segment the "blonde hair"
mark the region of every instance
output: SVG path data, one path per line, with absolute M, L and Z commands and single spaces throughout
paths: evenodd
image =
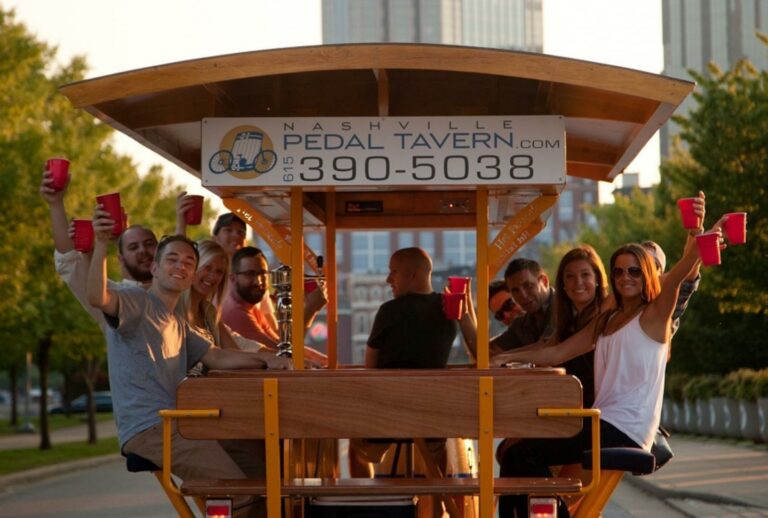
M 211 323 L 214 328 L 218 327 L 221 317 L 221 306 L 229 274 L 229 258 L 224 248 L 213 240 L 205 239 L 197 242 L 198 246 L 199 258 L 198 264 L 196 272 L 203 268 L 212 261 L 218 258 L 222 258 L 224 265 L 224 272 L 212 298 L 220 303 L 214 307 L 209 300 L 201 299 L 201 304 L 204 308 L 202 314 L 197 313 L 201 308 L 191 308 L 190 295 L 187 291 L 183 296 L 183 302 L 189 322 L 196 322 L 196 316 L 201 316 L 203 320 L 212 319 Z M 190 291 L 194 289 L 194 283 L 189 290 Z M 208 304 L 202 304 L 202 302 L 208 302 Z

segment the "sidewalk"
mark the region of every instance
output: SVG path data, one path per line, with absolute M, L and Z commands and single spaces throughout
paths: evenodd
M 26 434 L 18 434 L 0 437 L 0 450 L 5 450 L 31 448 L 35 448 L 39 446 L 40 442 L 39 430 L 38 432 Z M 86 423 L 81 425 L 55 430 L 50 433 L 50 438 L 53 445 L 71 442 L 86 441 L 88 436 Z M 116 437 L 117 432 L 114 420 L 96 422 L 98 439 Z
M 623 481 L 664 501 L 671 507 L 687 516 L 696 517 L 712 516 L 757 517 L 768 517 L 768 446 L 722 439 L 677 435 L 670 437 L 670 444 L 676 456 L 663 468 L 651 475 L 640 477 L 626 475 Z

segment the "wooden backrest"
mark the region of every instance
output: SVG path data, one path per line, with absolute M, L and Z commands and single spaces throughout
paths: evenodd
M 560 369 L 504 370 L 451 369 L 447 370 L 386 370 L 270 371 L 217 373 L 208 377 L 187 379 L 178 386 L 177 409 L 220 409 L 220 417 L 215 419 L 179 419 L 179 429 L 183 436 L 192 439 L 231 439 L 264 438 L 264 379 L 278 379 L 279 435 L 284 438 L 321 438 L 376 437 L 399 438 L 458 437 L 477 438 L 479 429 L 479 381 L 482 376 L 493 377 L 494 437 L 571 437 L 581 429 L 581 418 L 543 418 L 536 415 L 537 408 L 581 408 L 581 386 L 577 379 L 564 375 Z

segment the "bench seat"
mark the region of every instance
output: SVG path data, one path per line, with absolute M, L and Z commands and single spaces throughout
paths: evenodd
M 300 478 L 281 484 L 281 495 L 296 497 L 333 496 L 353 495 L 358 496 L 421 495 L 439 494 L 452 495 L 473 495 L 479 492 L 479 478 L 456 478 L 438 479 L 416 478 L 382 478 L 368 479 L 360 478 L 338 479 Z M 494 480 L 494 494 L 537 494 L 541 495 L 562 494 L 577 494 L 583 485 L 578 478 L 498 478 Z M 181 488 L 182 493 L 189 496 L 200 495 L 219 497 L 231 495 L 266 495 L 266 481 L 262 479 L 198 479 L 185 481 Z

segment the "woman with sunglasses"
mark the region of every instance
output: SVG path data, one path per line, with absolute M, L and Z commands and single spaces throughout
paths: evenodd
M 624 245 L 614 252 L 610 261 L 611 285 L 616 307 L 601 314 L 582 329 L 556 346 L 510 354 L 511 360 L 542 365 L 558 365 L 591 351 L 595 351 L 595 407 L 601 410 L 601 447 L 632 447 L 650 450 L 660 419 L 664 376 L 671 333 L 671 322 L 680 285 L 699 261 L 695 245 L 688 241 L 680 261 L 660 280 L 652 255 L 639 244 Z M 580 462 L 581 452 L 590 448 L 591 429 L 586 425 L 580 434 L 572 438 L 523 440 L 507 449 L 502 460 L 502 476 L 551 476 L 549 466 Z M 513 508 L 524 514 L 527 503 L 526 495 L 501 498 L 500 516 L 513 516 Z M 697 214 L 704 218 L 704 198 L 700 195 L 695 204 Z M 569 516 L 564 508 L 561 516 Z

